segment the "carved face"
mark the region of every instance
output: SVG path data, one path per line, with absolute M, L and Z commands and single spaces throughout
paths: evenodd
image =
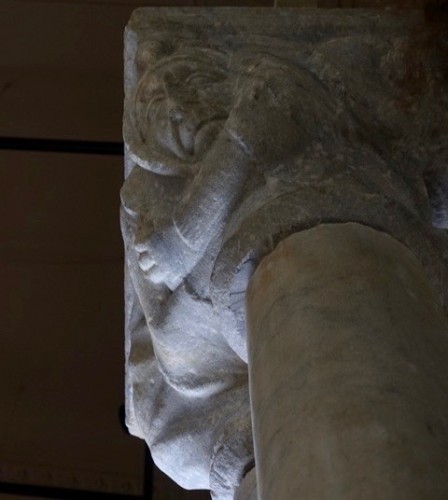
M 142 141 L 148 146 L 170 156 L 186 161 L 193 162 L 202 156 L 216 138 L 228 115 L 230 104 L 230 85 L 225 71 L 221 64 L 212 58 L 176 55 L 166 59 L 146 72 L 142 78 L 136 96 L 137 124 Z

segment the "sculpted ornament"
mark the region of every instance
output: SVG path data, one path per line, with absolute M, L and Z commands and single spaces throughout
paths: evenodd
M 248 280 L 263 256 L 271 252 L 284 237 L 322 223 L 357 222 L 388 233 L 409 247 L 419 258 L 443 300 L 447 304 L 446 278 L 447 178 L 447 93 L 440 92 L 444 85 L 440 59 L 433 52 L 416 55 L 427 83 L 415 96 L 402 85 L 409 65 L 407 52 L 411 37 L 424 18 L 418 11 L 399 16 L 377 11 L 294 11 L 246 9 L 159 9 L 135 10 L 126 32 L 126 89 L 124 128 L 127 176 L 122 191 L 122 228 L 126 250 L 126 378 L 127 422 L 131 432 L 147 441 L 156 464 L 184 488 L 210 489 L 217 500 L 232 499 L 241 480 L 254 466 L 247 374 L 247 355 L 244 299 Z

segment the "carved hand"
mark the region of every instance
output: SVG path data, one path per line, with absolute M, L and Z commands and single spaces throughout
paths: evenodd
M 148 280 L 156 284 L 165 284 L 172 290 L 176 288 L 181 282 L 190 269 L 189 262 L 189 254 L 188 249 L 179 236 L 174 226 L 166 228 L 163 232 L 156 232 L 152 234 L 145 239 L 136 240 L 135 248 L 139 255 L 139 265 Z
M 286 156 L 302 150 L 318 138 L 321 139 L 325 125 L 331 122 L 336 113 L 336 109 L 325 88 L 316 81 L 307 70 L 273 57 L 261 56 L 247 66 L 247 70 L 239 79 L 236 102 L 226 123 L 226 129 L 235 142 L 258 163 L 264 164 L 282 160 Z
M 303 101 L 311 97 L 307 96 L 309 76 L 299 71 L 293 66 L 289 66 L 271 58 L 263 57 L 249 65 L 247 72 L 241 76 L 236 103 L 226 123 L 227 130 L 233 139 L 251 156 L 262 163 L 278 160 L 296 151 L 302 147 L 310 140 L 310 136 L 306 116 L 301 120 L 301 110 L 306 108 L 307 104 Z

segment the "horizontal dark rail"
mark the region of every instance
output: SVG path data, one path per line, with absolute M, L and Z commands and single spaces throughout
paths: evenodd
M 6 493 L 12 495 L 27 495 L 49 499 L 68 500 L 77 499 L 81 500 L 85 499 L 96 500 L 137 500 L 145 497 L 140 496 L 89 491 L 79 490 L 64 488 L 50 487 L 34 485 L 7 483 L 0 483 L 0 493 Z
M 0 149 L 4 150 L 27 151 L 66 153 L 105 155 L 123 156 L 124 152 L 124 146 L 122 142 L 92 141 L 69 140 L 55 139 L 43 139 L 14 137 L 0 137 Z

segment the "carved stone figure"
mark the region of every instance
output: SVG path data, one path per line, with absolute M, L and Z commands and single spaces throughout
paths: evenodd
M 448 228 L 446 189 L 448 150 L 446 136 L 448 117 L 442 59 L 431 48 L 417 55 L 417 64 L 427 83 L 416 94 L 405 87 L 409 44 L 423 21 L 422 13 L 393 14 L 370 11 L 292 11 L 248 9 L 160 9 L 135 10 L 126 32 L 125 103 L 126 180 L 122 192 L 122 228 L 126 249 L 126 383 L 127 423 L 132 433 L 148 441 L 155 463 L 183 487 L 211 489 L 213 499 L 234 499 L 235 490 L 254 465 L 250 408 L 247 381 L 247 350 L 244 300 L 247 284 L 258 263 L 285 237 L 324 223 L 356 222 L 389 234 L 415 252 L 445 306 L 448 302 L 446 272 L 447 245 L 443 228 Z

